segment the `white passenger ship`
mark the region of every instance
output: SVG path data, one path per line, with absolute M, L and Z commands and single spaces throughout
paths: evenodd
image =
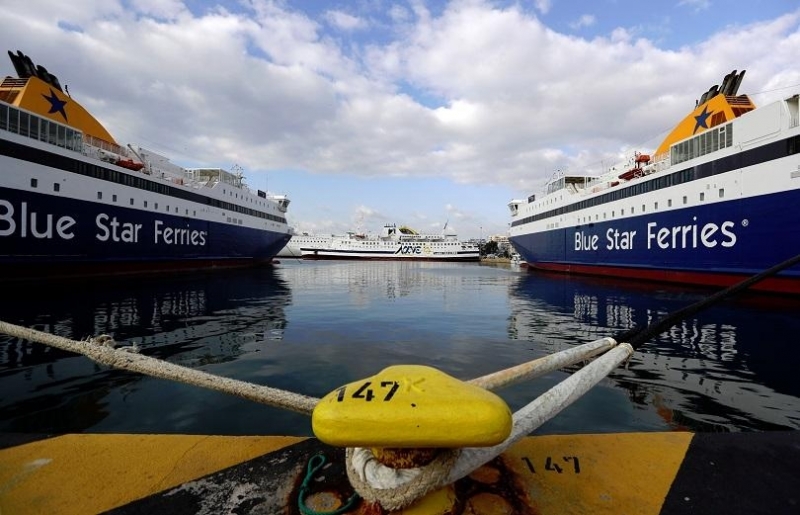
M 286 197 L 248 189 L 241 172 L 215 168 L 186 169 L 170 162 L 168 158 L 145 148 L 120 145 L 93 116 L 63 90 L 57 78 L 21 52 L 8 52 L 18 77 L 5 77 L 0 85 L 0 278 L 43 277 L 53 275 L 78 275 L 237 266 L 268 263 L 291 237 L 285 216 L 289 201 Z
M 303 259 L 400 260 L 427 261 L 480 261 L 479 245 L 469 242 L 459 241 L 456 235 L 445 231 L 441 234 L 421 234 L 407 227 L 398 227 L 394 224 L 388 224 L 383 227 L 381 235 L 373 237 L 352 233 L 345 237 L 334 237 L 328 246 L 320 248 L 300 248 Z
M 317 235 L 305 232 L 301 233 L 293 233 L 290 240 L 278 254 L 279 257 L 290 257 L 301 258 L 301 248 L 313 249 L 314 248 L 324 248 L 329 246 L 334 235 Z
M 603 176 L 561 175 L 550 180 L 543 195 L 510 201 L 511 219 L 509 240 L 530 268 L 580 274 L 606 275 L 614 277 L 719 286 L 726 286 L 800 254 L 800 106 L 797 92 L 758 109 L 747 95 L 737 95 L 744 73 L 733 72 L 702 95 L 696 107 L 664 140 L 652 156 L 636 152 L 628 165 L 619 165 Z M 794 267 L 756 285 L 757 289 L 787 293 L 800 293 L 800 268 Z

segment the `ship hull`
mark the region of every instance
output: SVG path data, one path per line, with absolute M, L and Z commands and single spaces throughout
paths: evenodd
M 338 250 L 328 249 L 301 249 L 303 259 L 314 260 L 362 260 L 385 261 L 417 261 L 450 262 L 477 262 L 480 258 L 477 252 L 439 254 L 435 252 L 427 253 L 402 253 L 402 246 L 397 249 L 382 251 Z
M 508 238 L 532 269 L 721 287 L 739 282 L 800 255 L 800 130 L 800 104 L 797 93 L 757 109 L 746 95 L 736 96 L 744 72 L 727 74 L 721 86 L 708 90 L 695 107 L 663 141 L 652 158 L 649 154 L 636 153 L 626 162 L 619 163 L 597 177 L 561 174 L 550 180 L 540 198 L 535 195 L 508 203 L 513 217 Z M 791 267 L 787 268 L 750 288 L 780 293 L 800 294 L 800 266 Z
M 785 191 L 661 212 L 603 222 L 598 222 L 511 236 L 510 240 L 530 268 L 550 271 L 592 275 L 606 275 L 622 278 L 720 287 L 731 285 L 800 253 L 800 211 L 789 207 L 800 205 L 800 189 Z M 800 267 L 795 267 L 756 285 L 754 289 L 784 293 L 800 293 Z M 665 194 L 644 196 L 636 201 L 637 205 L 664 201 Z
M 274 229 L 253 227 L 259 220 L 250 221 L 237 213 L 216 213 L 203 202 L 205 198 L 195 194 L 195 200 L 176 198 L 89 177 L 4 154 L 0 158 L 0 281 L 49 277 L 118 274 L 255 266 L 266 264 L 284 247 L 290 236 L 286 224 L 270 222 Z M 33 155 L 54 155 L 31 148 Z M 237 214 L 237 223 L 227 222 L 231 214 Z
M 403 258 L 388 256 L 355 256 L 351 255 L 334 253 L 326 254 L 321 253 L 312 256 L 303 254 L 302 258 L 308 260 L 355 260 L 378 261 L 409 261 L 432 262 L 478 262 L 480 258 L 464 257 L 452 257 L 436 258 L 432 257 L 410 258 Z
M 69 275 L 88 275 L 253 266 L 268 263 L 286 243 L 289 234 L 237 226 L 160 213 L 151 212 L 15 190 L 0 187 L 0 233 L 4 234 L 0 256 L 0 277 L 7 279 Z

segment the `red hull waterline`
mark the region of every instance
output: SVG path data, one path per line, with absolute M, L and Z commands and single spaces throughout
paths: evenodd
M 658 282 L 724 288 L 737 283 L 749 277 L 745 274 L 661 270 L 595 265 L 582 265 L 558 263 L 537 262 L 528 264 L 528 269 L 535 270 L 580 275 L 601 276 Z M 749 288 L 754 291 L 784 294 L 800 294 L 800 278 L 779 276 L 767 278 Z

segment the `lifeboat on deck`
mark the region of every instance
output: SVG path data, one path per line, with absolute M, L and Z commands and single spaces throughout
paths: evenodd
M 144 163 L 135 162 L 130 159 L 118 159 L 115 164 L 122 167 L 135 171 L 139 171 L 144 167 Z

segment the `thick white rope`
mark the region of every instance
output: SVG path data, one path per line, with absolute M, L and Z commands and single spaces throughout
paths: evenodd
M 448 484 L 466 476 L 484 464 L 498 456 L 512 445 L 542 425 L 578 399 L 620 365 L 631 357 L 634 351 L 630 344 L 622 343 L 596 359 L 585 367 L 570 376 L 514 413 L 511 435 L 502 443 L 494 447 L 462 449 L 459 457 L 444 484 Z
M 470 380 L 468 383 L 493 391 L 500 388 L 538 377 L 551 372 L 589 359 L 603 353 L 617 345 L 616 341 L 609 336 L 592 342 L 573 347 L 518 365 Z
M 603 355 L 518 411 L 514 414 L 512 432 L 508 439 L 497 446 L 486 448 L 470 448 L 443 453 L 441 457 L 425 467 L 400 471 L 386 467 L 373 459 L 371 451 L 364 449 L 348 449 L 347 470 L 354 487 L 365 499 L 379 503 L 386 509 L 395 510 L 407 506 L 426 493 L 460 479 L 494 458 L 580 397 L 633 353 L 633 348 L 628 344 L 622 344 Z M 94 361 L 112 367 L 185 383 L 227 393 L 264 404 L 310 415 L 319 399 L 287 391 L 222 377 L 138 354 L 135 347 L 113 348 L 114 340 L 106 335 L 84 341 L 77 341 L 0 321 L 0 332 L 26 340 L 42 343 L 88 357 Z M 471 380 L 471 384 L 492 390 L 535 377 L 591 358 L 615 346 L 616 342 L 611 337 L 598 340 Z
M 355 489 L 364 498 L 378 503 L 386 510 L 397 510 L 408 506 L 424 494 L 452 483 L 464 477 L 501 454 L 512 445 L 556 415 L 583 395 L 634 353 L 631 344 L 624 343 L 615 347 L 514 413 L 512 432 L 506 440 L 497 446 L 482 448 L 466 448 L 460 449 L 453 464 L 435 462 L 417 469 L 397 471 L 381 464 L 372 458 L 369 450 L 359 448 L 358 453 L 348 453 L 348 474 Z M 589 344 L 592 352 L 594 347 Z
M 445 484 L 448 475 L 459 455 L 458 449 L 442 449 L 441 453 L 430 463 L 423 467 L 404 469 L 393 469 L 380 463 L 369 449 L 361 448 L 348 448 L 346 452 L 346 469 L 349 481 L 354 490 L 369 503 L 379 503 L 385 510 L 396 511 L 404 508 L 423 496 Z
M 84 355 L 96 362 L 112 367 L 136 372 L 160 378 L 173 380 L 226 393 L 264 404 L 310 415 L 319 399 L 291 392 L 228 378 L 181 366 L 133 352 L 129 347 L 114 348 L 108 345 L 110 338 L 106 336 L 84 341 L 77 341 L 0 321 L 0 332 L 23 339 L 43 343 L 67 351 Z

